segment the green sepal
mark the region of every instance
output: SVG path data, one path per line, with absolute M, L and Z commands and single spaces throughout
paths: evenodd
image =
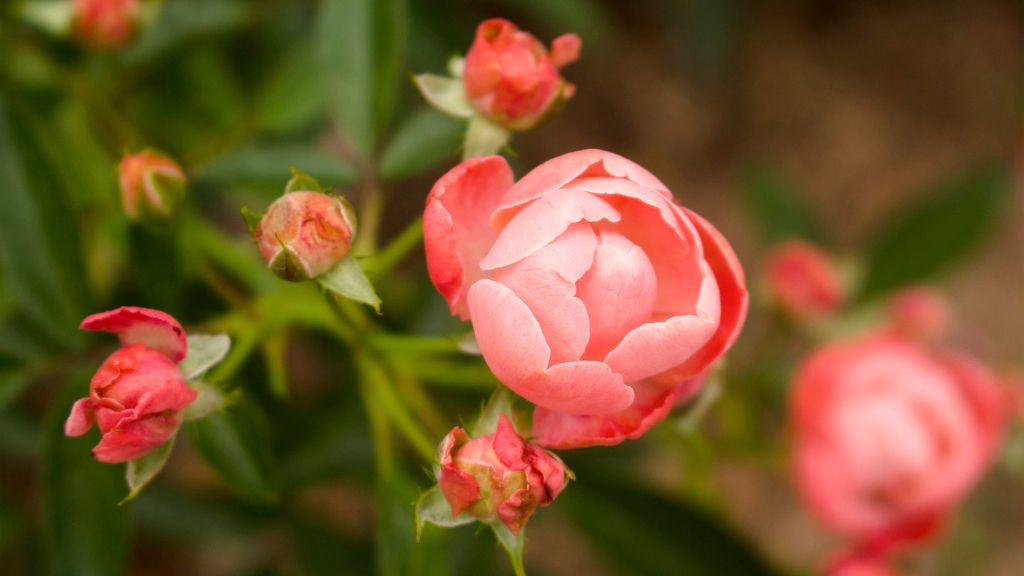
M 285 193 L 303 191 L 326 192 L 318 180 L 307 174 L 295 167 L 291 165 L 290 170 L 293 176 L 286 184 Z

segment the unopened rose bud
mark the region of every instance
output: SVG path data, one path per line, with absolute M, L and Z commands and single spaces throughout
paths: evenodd
M 833 258 L 828 254 L 811 244 L 801 241 L 790 241 L 773 248 L 768 256 L 764 279 L 766 288 L 776 304 L 792 317 L 799 320 L 815 320 L 835 314 L 843 304 L 846 296 L 840 272 Z
M 73 0 L 73 31 L 80 42 L 90 47 L 101 49 L 117 48 L 132 40 L 138 33 L 142 18 L 142 3 L 138 0 Z
M 491 19 L 479 24 L 474 42 L 466 56 L 463 72 L 463 81 L 466 95 L 473 107 L 481 114 L 499 125 L 512 130 L 526 130 L 532 128 L 560 101 L 572 96 L 575 87 L 562 79 L 558 70 L 578 59 L 581 43 L 577 34 L 567 34 L 555 39 L 550 52 L 533 36 L 504 19 Z
M 123 346 L 108 357 L 91 380 L 89 396 L 75 402 L 65 424 L 65 433 L 69 436 L 82 436 L 96 423 L 104 436 L 93 450 L 94 457 L 101 462 L 118 463 L 140 458 L 170 439 L 181 425 L 180 412 L 195 400 L 197 392 L 187 385 L 178 364 L 186 355 L 185 332 L 175 319 L 161 311 L 132 307 L 122 308 L 89 316 L 81 324 L 82 329 L 117 333 Z
M 936 342 L 946 336 L 952 324 L 952 313 L 946 300 L 935 291 L 923 286 L 916 286 L 901 290 L 889 298 L 887 310 L 890 329 L 897 335 L 925 342 Z
M 354 234 L 355 222 L 350 210 L 339 197 L 318 191 L 296 191 L 287 193 L 274 202 L 253 230 L 253 234 L 258 241 L 260 251 L 272 271 L 284 280 L 299 281 L 315 278 L 328 271 L 347 255 Z
M 119 176 L 123 207 L 126 214 L 132 220 L 146 222 L 156 222 L 168 220 L 175 214 L 177 208 L 185 198 L 187 181 L 184 173 L 177 163 L 162 153 L 150 149 L 146 149 L 136 154 L 124 154 L 119 167 Z
M 453 517 L 465 512 L 482 521 L 498 519 L 514 534 L 518 534 L 538 506 L 546 506 L 556 498 L 566 485 L 566 470 L 561 461 L 543 449 L 528 443 L 517 434 L 508 418 L 502 415 L 495 433 L 471 439 L 461 427 L 455 427 L 445 438 L 439 447 L 440 467 L 438 471 L 439 486 L 452 511 Z

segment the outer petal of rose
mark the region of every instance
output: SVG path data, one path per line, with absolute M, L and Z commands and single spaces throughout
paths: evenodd
M 554 411 L 538 406 L 535 410 L 533 420 L 534 443 L 552 449 L 565 449 L 596 446 L 609 446 L 618 444 L 627 439 L 637 439 L 656 423 L 664 419 L 678 400 L 698 389 L 703 382 L 703 377 L 697 377 L 673 386 L 660 385 L 647 381 L 634 384 L 636 395 L 634 403 L 626 409 L 618 413 L 605 415 L 575 415 Z
M 549 55 L 552 64 L 557 68 L 561 68 L 579 59 L 581 48 L 581 41 L 578 35 L 570 33 L 559 36 L 552 41 L 551 48 Z
M 76 401 L 72 407 L 71 412 L 64 425 L 65 435 L 72 437 L 80 436 L 86 433 L 93 425 L 95 418 L 92 412 L 92 399 L 88 398 L 83 398 Z
M 452 516 L 457 516 L 481 499 L 480 489 L 475 479 L 469 474 L 449 465 L 442 467 L 439 479 L 439 486 L 444 496 L 451 508 Z
M 579 191 L 566 190 L 536 200 L 510 220 L 480 264 L 481 270 L 492 270 L 512 264 L 533 254 L 563 234 L 571 225 L 581 221 L 592 222 L 619 222 L 620 214 L 609 204 L 595 195 Z
M 113 310 L 91 315 L 84 319 L 79 327 L 85 330 L 116 333 L 123 345 L 141 344 L 165 354 L 174 362 L 178 362 L 184 358 L 187 349 L 185 332 L 176 319 L 161 311 L 141 307 L 126 306 Z
M 966 354 L 954 352 L 944 352 L 938 359 L 958 384 L 960 390 L 977 419 L 978 427 L 984 443 L 979 454 L 983 462 L 989 461 L 996 453 L 1003 437 L 1008 412 L 1008 408 L 1004 393 L 993 374 L 979 362 Z M 978 472 L 984 472 L 985 465 L 980 465 Z
M 166 411 L 178 412 L 184 409 L 196 399 L 198 392 L 181 380 L 167 382 L 160 386 L 153 388 L 141 396 L 135 409 L 139 414 L 154 414 Z
M 717 283 L 720 297 L 720 316 L 718 329 L 702 348 L 692 355 L 683 365 L 676 368 L 680 377 L 687 377 L 699 373 L 712 364 L 730 348 L 738 337 L 745 322 L 749 305 L 749 298 L 743 269 L 730 244 L 712 225 L 695 213 L 683 208 L 684 213 L 696 227 L 704 248 L 704 257 L 711 268 Z
M 101 440 L 93 450 L 93 455 L 98 461 L 108 463 L 118 463 L 136 459 L 148 453 L 161 444 L 169 440 L 177 429 L 180 423 L 176 415 L 153 415 L 129 422 L 124 422 L 115 429 L 105 433 Z
M 568 362 L 548 367 L 550 350 L 544 339 L 540 326 L 528 307 L 511 289 L 497 282 L 486 279 L 477 282 L 469 290 L 468 303 L 474 318 L 474 331 L 484 359 L 499 380 L 518 394 L 538 405 L 569 413 L 607 413 L 620 411 L 632 403 L 634 395 L 633 390 L 624 384 L 622 378 L 602 362 Z
M 627 382 L 635 382 L 662 373 L 687 361 L 708 342 L 718 327 L 720 314 L 720 305 L 717 285 L 713 276 L 705 269 L 705 277 L 698 301 L 696 314 L 673 317 L 661 322 L 646 323 L 629 332 L 623 339 L 605 358 L 605 362 Z
M 588 149 L 568 153 L 545 162 L 527 174 L 513 186 L 503 198 L 500 205 L 492 217 L 492 224 L 500 228 L 523 206 L 534 200 L 562 187 L 581 176 L 609 176 L 625 178 L 652 189 L 663 191 L 666 197 L 670 197 L 667 187 L 645 169 L 633 162 L 613 153 L 597 149 Z
M 628 179 L 605 176 L 590 176 L 579 178 L 565 185 L 565 189 L 585 191 L 602 196 L 620 196 L 637 200 L 657 209 L 665 223 L 670 227 L 683 239 L 690 240 L 694 235 L 691 229 L 683 229 L 676 215 L 674 207 L 670 198 L 666 198 L 664 191 L 653 189 L 634 182 Z
M 423 219 L 425 248 L 430 279 L 448 302 L 452 312 L 464 319 L 469 318 L 465 302 L 465 292 L 482 274 L 477 264 L 489 250 L 497 235 L 488 223 L 488 218 L 502 195 L 513 184 L 513 175 L 506 161 L 499 155 L 468 160 L 458 165 L 437 181 L 428 197 Z

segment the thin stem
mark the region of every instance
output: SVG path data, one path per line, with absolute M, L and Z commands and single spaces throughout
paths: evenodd
M 380 252 L 370 257 L 367 267 L 374 277 L 380 277 L 389 273 L 413 251 L 421 245 L 423 237 L 423 223 L 421 218 L 418 218 L 411 223 Z

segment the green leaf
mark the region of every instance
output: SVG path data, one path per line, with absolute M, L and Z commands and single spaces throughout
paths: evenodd
M 329 271 L 316 278 L 317 282 L 324 288 L 336 294 L 370 306 L 379 314 L 381 301 L 373 287 L 355 257 L 350 254 L 341 261 Z
M 919 200 L 884 228 L 871 237 L 878 238 L 870 247 L 867 273 L 862 298 L 872 298 L 902 285 L 926 280 L 946 270 L 977 248 L 994 226 L 1010 187 L 1010 174 L 1007 166 L 999 163 L 975 168 L 919 196 Z
M 126 508 L 116 506 L 124 491 L 123 471 L 120 466 L 99 463 L 92 458 L 91 449 L 100 438 L 96 430 L 80 438 L 69 438 L 64 435 L 63 424 L 75 400 L 87 394 L 88 376 L 79 373 L 72 381 L 73 385 L 66 387 L 47 420 L 42 472 L 45 510 L 44 528 L 52 574 L 74 576 L 116 576 L 124 573 L 129 531 L 129 519 Z
M 469 118 L 474 115 L 475 111 L 465 95 L 465 89 L 461 79 L 430 74 L 413 75 L 413 82 L 425 99 L 436 109 L 448 115 L 458 118 Z
M 187 421 L 198 420 L 229 407 L 241 398 L 240 390 L 225 392 L 213 385 L 201 380 L 191 380 L 187 384 L 198 392 L 196 399 L 182 412 L 182 420 Z
M 3 192 L 3 208 L 0 212 L 0 263 L 8 295 L 23 313 L 56 341 L 66 346 L 75 346 L 82 340 L 76 327 L 85 310 L 83 284 L 84 270 L 81 264 L 76 230 L 66 209 L 66 198 L 62 193 L 53 171 L 46 161 L 42 145 L 43 129 L 25 108 L 13 108 L 11 103 L 0 97 L 0 188 Z
M 176 436 L 172 436 L 169 440 L 145 456 L 128 462 L 126 468 L 126 479 L 130 492 L 118 504 L 122 505 L 136 498 L 164 467 L 172 451 Z
M 629 481 L 612 481 L 612 476 L 598 467 L 575 464 L 580 480 L 558 497 L 557 505 L 571 517 L 586 536 L 607 559 L 629 574 L 659 576 L 666 574 L 686 574 L 694 576 L 715 576 L 725 574 L 752 576 L 776 574 L 751 547 L 703 512 L 691 506 L 662 497 Z
M 324 189 L 317 179 L 303 172 L 295 166 L 290 167 L 292 175 L 291 179 L 286 184 L 285 189 L 285 193 L 301 191 L 305 191 L 324 192 Z
M 187 350 L 186 357 L 178 364 L 186 380 L 189 381 L 200 377 L 211 368 L 224 359 L 231 347 L 231 338 L 225 334 L 189 334 L 187 338 Z
M 744 198 L 752 214 L 755 218 L 763 238 L 767 243 L 775 243 L 792 238 L 802 238 L 819 244 L 822 240 L 820 229 L 811 209 L 792 184 L 788 182 L 777 171 L 763 167 L 747 173 L 743 181 Z
M 428 523 L 447 528 L 459 526 L 475 522 L 475 518 L 464 512 L 456 517 L 451 515 L 451 507 L 445 498 L 439 487 L 435 485 L 427 491 L 423 492 L 416 504 L 415 515 L 416 537 L 417 541 L 421 540 L 423 526 Z
M 357 173 L 351 165 L 317 147 L 306 144 L 268 143 L 248 146 L 238 149 L 215 160 L 198 170 L 198 178 L 212 182 L 236 184 L 240 182 L 261 184 L 266 183 L 278 183 L 289 176 L 289 166 L 301 166 L 330 184 L 341 185 L 350 185 L 357 181 Z
M 263 215 L 252 211 L 247 206 L 243 206 L 240 211 L 249 233 L 252 235 L 261 222 Z
M 508 554 L 514 572 L 516 576 L 526 576 L 524 565 L 523 556 L 525 548 L 525 529 L 520 530 L 519 535 L 513 535 L 507 527 L 500 522 L 495 521 L 489 524 L 498 541 Z
M 322 0 L 317 18 L 316 41 L 324 78 L 328 89 L 330 112 L 335 121 L 358 151 L 367 157 L 371 155 L 388 120 L 395 102 L 395 95 L 403 68 L 405 39 L 407 35 L 407 8 L 405 0 Z
M 17 369 L 9 369 L 7 370 L 0 370 L 0 410 L 2 410 L 19 398 L 28 386 L 30 380 L 26 371 Z
M 463 155 L 463 160 L 497 154 L 507 143 L 510 135 L 509 131 L 481 116 L 474 116 L 470 121 L 465 137 Z
M 271 501 L 276 499 L 276 488 L 272 472 L 273 468 L 268 425 L 264 416 L 253 403 L 242 401 L 226 410 L 212 413 L 208 417 L 186 423 L 191 439 L 199 452 L 227 483 L 240 494 L 261 501 Z
M 383 178 L 390 180 L 405 178 L 433 166 L 442 160 L 455 156 L 467 124 L 444 115 L 428 107 L 423 107 L 414 113 L 403 123 L 382 153 L 380 168 Z
M 119 54 L 127 63 L 135 65 L 149 62 L 176 48 L 187 45 L 200 37 L 221 34 L 241 27 L 249 16 L 247 4 L 241 0 L 175 0 L 165 2 L 155 22 L 148 27 L 138 42 L 128 47 Z
M 256 114 L 258 123 L 265 129 L 275 132 L 293 132 L 308 126 L 325 112 L 327 103 L 326 90 L 323 77 L 318 70 L 315 50 L 312 42 L 306 38 L 294 43 L 287 54 L 272 68 L 265 83 L 261 87 L 256 98 Z

